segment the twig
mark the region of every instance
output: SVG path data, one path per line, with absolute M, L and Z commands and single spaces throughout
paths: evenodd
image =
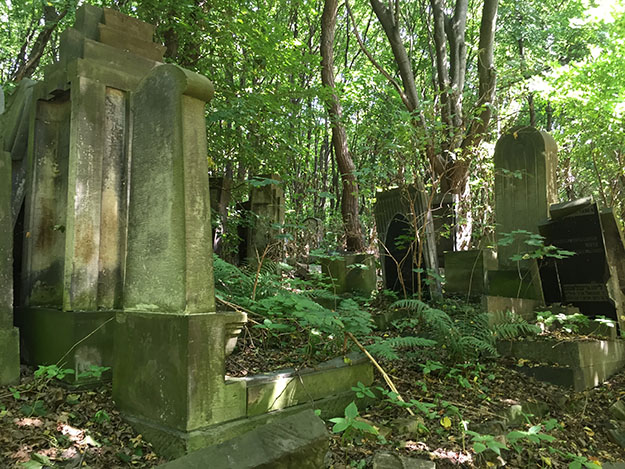
M 74 344 L 57 362 L 57 366 L 60 366 L 63 360 L 80 344 L 86 340 L 94 334 L 99 330 L 115 319 L 115 315 L 104 322 L 83 338 Z
M 391 390 L 397 395 L 397 399 L 402 402 L 406 402 L 401 396 L 398 391 L 390 377 L 388 375 L 375 359 L 358 340 L 354 337 L 352 333 L 346 331 L 345 333 L 368 358 L 378 370 L 382 375 L 385 381 Z M 408 407 L 405 408 L 411 416 L 415 415 L 413 411 Z
M 216 300 L 229 307 L 239 312 L 243 312 L 249 315 L 253 315 L 258 317 L 262 317 L 263 316 L 259 314 L 240 306 L 218 297 L 216 297 Z M 253 323 L 256 324 L 260 324 L 260 323 L 248 317 L 248 321 Z

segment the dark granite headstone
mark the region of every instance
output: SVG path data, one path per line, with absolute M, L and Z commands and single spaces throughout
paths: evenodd
M 542 268 L 543 286 L 550 300 L 578 306 L 582 313 L 591 316 L 603 315 L 613 319 L 617 318 L 615 301 L 608 291 L 608 285 L 611 277 L 600 216 L 597 205 L 588 198 L 576 201 L 552 205 L 551 210 L 552 218 L 539 226 L 540 234 L 544 236 L 546 245 L 552 245 L 565 250 L 575 252 L 573 256 L 545 263 Z M 554 291 L 554 285 L 559 285 L 559 291 Z

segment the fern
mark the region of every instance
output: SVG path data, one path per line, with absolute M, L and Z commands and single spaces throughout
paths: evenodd
M 375 356 L 381 357 L 390 360 L 394 360 L 399 359 L 398 350 L 410 349 L 418 347 L 431 347 L 437 344 L 437 342 L 433 340 L 421 337 L 413 336 L 408 336 L 406 337 L 395 337 L 384 339 L 377 337 L 374 338 L 375 342 L 367 347 L 368 351 Z
M 520 337 L 536 335 L 541 332 L 540 327 L 534 324 L 529 323 L 519 315 L 511 312 L 506 312 L 500 319 L 498 323 L 490 326 L 490 332 L 495 340 L 509 340 Z
M 472 358 L 476 358 L 480 355 L 497 356 L 494 340 L 488 326 L 488 316 L 467 304 L 455 304 L 451 301 L 441 304 L 447 311 L 433 307 L 417 299 L 406 299 L 395 302 L 391 306 L 410 311 L 418 321 L 426 336 L 444 346 L 453 360 L 462 360 Z

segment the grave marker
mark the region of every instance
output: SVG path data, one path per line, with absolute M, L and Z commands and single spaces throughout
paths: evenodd
M 576 253 L 572 257 L 557 259 L 546 269 L 545 282 L 553 283 L 554 275 L 560 291 L 552 295 L 552 301 L 575 305 L 585 314 L 591 316 L 602 315 L 619 321 L 621 327 L 625 326 L 625 319 L 623 313 L 625 295 L 623 289 L 625 271 L 622 258 L 624 252 L 622 236 L 611 211 L 599 212 L 597 205 L 590 198 L 586 198 L 551 206 L 551 220 L 540 225 L 540 232 L 546 239 L 546 243 Z

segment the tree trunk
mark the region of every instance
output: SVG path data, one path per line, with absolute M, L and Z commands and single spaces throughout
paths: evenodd
M 339 99 L 335 92 L 335 83 L 333 66 L 334 42 L 338 4 L 338 0 L 325 0 L 324 8 L 322 16 L 321 41 L 322 71 L 321 70 L 322 83 L 331 94 L 326 100 L 326 106 L 331 124 L 332 132 L 332 142 L 338 168 L 342 183 L 341 211 L 346 237 L 346 250 L 352 252 L 357 252 L 365 250 L 359 217 L 358 187 L 355 175 L 355 167 L 348 148 L 346 132 L 341 122 L 342 111 Z
M 68 11 L 67 7 L 58 13 L 51 5 L 44 5 L 44 10 L 43 19 L 45 23 L 42 30 L 39 33 L 32 47 L 28 58 L 19 63 L 10 77 L 11 81 L 18 82 L 25 78 L 30 78 L 37 68 L 45 50 L 51 38 L 54 31 L 57 27 L 59 22 L 65 17 Z M 23 49 L 28 45 L 24 44 Z

